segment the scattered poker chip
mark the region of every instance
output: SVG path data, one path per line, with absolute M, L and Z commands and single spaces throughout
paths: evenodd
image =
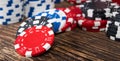
M 25 10 L 24 8 L 26 18 L 27 17 L 31 17 L 38 14 L 39 12 L 43 12 L 44 10 L 53 9 L 55 5 L 53 0 L 33 0 L 35 1 L 31 0 L 26 0 L 24 4 Z M 41 8 L 42 8 L 42 9 L 41 10 Z
M 50 23 L 53 25 L 53 31 L 56 33 L 58 33 L 62 32 L 62 29 L 66 23 L 67 16 L 66 15 L 62 10 L 54 9 L 49 9 L 51 10 L 47 10 L 43 12 L 38 14 L 39 15 L 36 15 L 32 18 L 37 19 L 38 19 L 42 16 L 46 16 L 46 17 L 50 19 L 46 21 Z
M 0 25 L 6 25 L 15 23 L 20 22 L 22 21 L 23 17 L 23 0 L 15 1 L 17 0 L 6 0 L 4 1 L 0 1 Z
M 35 26 L 31 28 L 29 28 L 27 29 L 18 36 L 14 44 L 14 46 L 16 50 L 16 52 L 23 56 L 27 57 L 31 57 L 40 55 L 44 53 L 49 50 L 52 45 L 53 45 L 54 39 L 54 32 L 52 31 L 53 30 L 45 26 L 39 25 L 41 26 Z
M 36 19 L 29 18 L 25 21 L 22 23 L 21 24 L 18 28 L 16 35 L 16 37 L 20 34 L 25 30 L 28 28 L 35 26 L 43 25 L 48 27 L 51 28 L 52 28 L 52 24 L 51 24 L 46 21 L 49 19 L 43 16 L 41 16 L 41 18 L 34 20 Z

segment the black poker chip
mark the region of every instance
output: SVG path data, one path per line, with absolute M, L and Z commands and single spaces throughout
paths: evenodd
M 29 18 L 20 25 L 17 31 L 16 36 L 17 38 L 17 36 L 28 28 L 30 27 L 42 25 L 46 26 L 52 29 L 52 24 L 48 23 L 47 20 L 50 19 L 44 16 L 40 16 L 42 17 L 39 19 L 37 19 Z
M 34 26 L 37 25 L 35 26 L 42 25 L 46 25 L 48 23 L 47 20 L 50 19 L 44 16 L 43 16 L 39 19 L 33 19 L 32 22 L 31 20 L 29 24 L 32 26 Z

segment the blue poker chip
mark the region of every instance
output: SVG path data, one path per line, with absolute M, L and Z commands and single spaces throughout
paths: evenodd
M 2 25 L 13 24 L 11 23 L 21 22 L 23 17 L 23 0 L 15 1 L 17 0 L 1 0 L 0 3 L 0 24 Z
M 65 13 L 63 11 L 55 9 L 49 9 L 51 10 L 47 10 L 43 12 L 42 12 L 35 16 L 33 16 L 34 19 L 38 19 L 42 17 L 40 16 L 46 16 L 46 17 L 50 19 L 48 20 L 46 20 L 50 23 L 52 23 L 53 27 L 53 31 L 56 33 L 62 32 L 62 29 L 66 23 L 66 17 L 67 17 Z

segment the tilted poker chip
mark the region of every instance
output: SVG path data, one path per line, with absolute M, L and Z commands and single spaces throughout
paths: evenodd
M 62 31 L 64 31 L 70 26 L 71 26 L 74 20 L 74 15 L 76 14 L 72 11 L 71 10 L 70 8 L 57 8 L 55 9 L 61 10 L 66 14 L 67 18 L 66 19 L 66 23 L 62 29 Z
M 64 31 L 69 27 L 70 29 L 70 27 L 73 23 L 73 22 L 78 20 L 76 19 L 82 16 L 82 13 L 79 7 L 75 6 L 70 6 L 72 7 L 64 8 L 57 8 L 58 10 L 62 10 L 64 13 L 65 11 L 65 13 L 67 17 L 66 24 L 63 28 L 62 31 Z
M 51 28 L 52 28 L 52 24 L 51 24 L 46 21 L 49 19 L 43 16 L 41 16 L 41 18 L 34 20 L 36 19 L 29 18 L 25 21 L 21 23 L 21 24 L 18 28 L 17 30 L 16 37 L 20 34 L 25 30 L 28 28 L 35 26 L 43 25 L 48 27 Z
M 29 28 L 27 29 L 18 36 L 14 44 L 14 46 L 16 50 L 17 53 L 23 56 L 27 57 L 31 57 L 40 55 L 44 53 L 49 50 L 52 45 L 53 45 L 54 39 L 54 34 L 53 30 L 47 27 L 48 26 L 43 26 L 42 25 L 38 26 L 35 26 L 31 28 Z
M 92 1 L 88 1 L 80 5 L 80 7 L 83 13 L 83 16 L 90 19 L 96 20 L 97 19 L 102 19 L 100 20 L 104 19 L 107 19 L 111 17 L 111 7 L 112 5 L 111 4 L 113 3 L 109 2 L 97 2 L 93 3 Z
M 38 19 L 42 16 L 46 16 L 46 17 L 50 19 L 46 21 L 50 23 L 53 25 L 53 31 L 56 33 L 62 32 L 62 29 L 66 23 L 66 17 L 67 17 L 65 13 L 61 10 L 55 9 L 49 9 L 51 10 L 47 10 L 41 13 L 40 13 L 32 18 L 37 19 Z
M 63 32 L 73 24 L 74 20 L 73 18 L 67 18 L 66 21 L 66 23 L 62 29 Z

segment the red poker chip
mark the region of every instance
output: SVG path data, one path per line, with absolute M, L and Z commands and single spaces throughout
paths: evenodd
M 30 57 L 37 56 L 44 53 L 45 52 L 49 49 L 51 49 L 49 48 L 53 45 L 54 39 L 54 32 L 49 28 L 45 26 L 39 25 L 41 26 L 35 26 L 31 28 L 29 28 L 27 29 L 18 36 L 14 44 L 14 48 L 15 47 L 17 53 L 21 55 L 26 57 Z
M 106 26 L 107 22 L 107 20 L 93 20 L 87 19 L 83 17 L 82 17 L 78 20 L 78 24 L 81 26 L 88 27 L 101 26 Z
M 71 26 L 74 20 L 75 13 L 73 11 L 72 12 L 70 8 L 58 8 L 56 9 L 61 10 L 66 14 L 67 18 L 65 26 L 62 28 L 62 31 L 64 31 L 69 27 Z

